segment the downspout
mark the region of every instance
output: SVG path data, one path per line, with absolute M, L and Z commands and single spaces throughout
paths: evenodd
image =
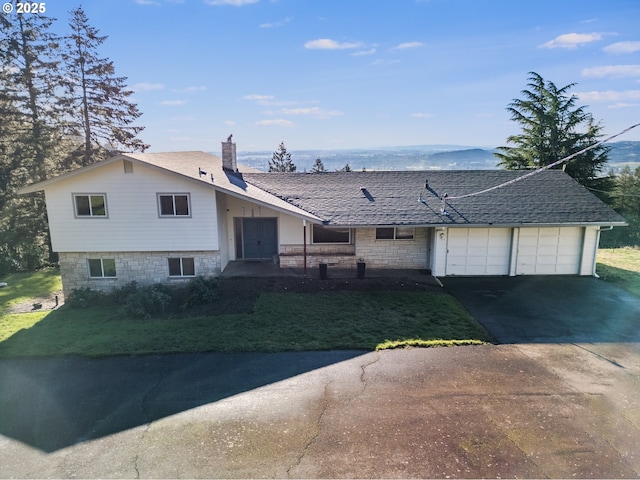
M 304 275 L 308 274 L 307 273 L 307 258 L 306 237 L 306 219 L 303 219 L 303 261 Z
M 593 260 L 592 272 L 592 276 L 597 277 L 595 278 L 600 278 L 598 274 L 596 273 L 597 257 L 597 253 L 599 246 L 600 236 L 602 231 L 610 231 L 613 229 L 613 225 L 609 225 L 607 228 L 599 227 L 597 234 L 596 243 L 595 241 Z

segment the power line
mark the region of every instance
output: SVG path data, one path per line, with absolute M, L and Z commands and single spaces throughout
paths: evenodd
M 622 135 L 639 126 L 640 126 L 640 122 L 627 128 L 620 132 L 593 144 L 575 153 L 565 157 L 552 163 L 509 181 L 503 183 L 480 191 L 468 194 L 452 197 L 449 196 L 443 197 L 443 202 L 446 201 L 456 200 L 480 195 L 515 183 L 530 177 L 539 173 L 542 171 L 550 169 L 565 162 L 569 161 L 576 157 L 605 143 L 610 141 L 615 138 Z

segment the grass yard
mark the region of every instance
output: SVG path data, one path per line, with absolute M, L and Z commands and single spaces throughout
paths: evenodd
M 406 291 L 384 291 L 380 286 L 372 292 L 343 290 L 317 291 L 307 282 L 302 292 L 269 290 L 257 293 L 244 304 L 237 302 L 237 313 L 227 307 L 221 314 L 140 319 L 123 318 L 117 307 L 106 305 L 74 310 L 66 306 L 54 311 L 5 315 L 0 316 L 0 357 L 64 355 L 104 356 L 160 353 L 215 352 L 267 352 L 315 350 L 397 348 L 407 346 L 445 346 L 459 344 L 479 344 L 489 340 L 485 331 L 454 298 L 438 291 L 423 288 Z M 248 279 L 243 288 L 248 292 L 255 288 Z M 24 298 L 24 294 L 13 292 L 14 298 Z
M 640 249 L 636 248 L 625 247 L 616 249 L 601 249 L 598 251 L 596 271 L 602 279 L 628 291 L 636 296 L 640 297 Z

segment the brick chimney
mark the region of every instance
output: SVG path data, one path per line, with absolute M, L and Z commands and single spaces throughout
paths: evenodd
M 232 135 L 229 135 L 226 142 L 222 142 L 222 165 L 224 170 L 235 173 L 238 171 L 237 167 L 236 148 L 236 144 L 232 142 Z

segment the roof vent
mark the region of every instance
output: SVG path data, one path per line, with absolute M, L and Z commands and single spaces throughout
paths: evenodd
M 364 186 L 361 186 L 360 189 L 362 192 L 366 192 L 367 190 L 368 189 Z

